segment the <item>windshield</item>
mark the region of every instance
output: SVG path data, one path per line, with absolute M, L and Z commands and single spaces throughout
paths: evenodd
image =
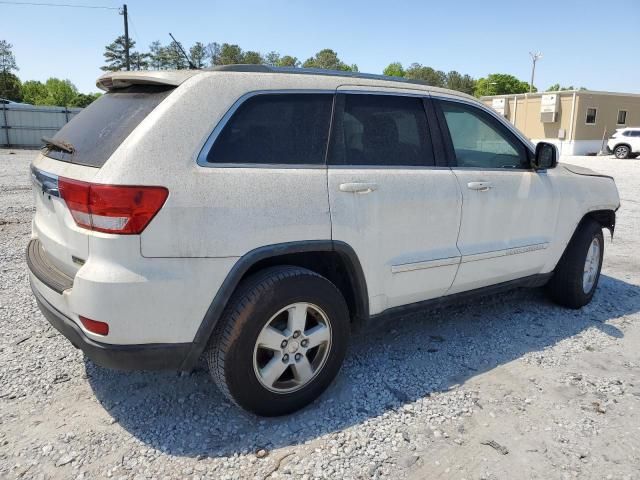
M 119 89 L 105 94 L 91 104 L 58 131 L 52 141 L 73 147 L 71 153 L 67 150 L 56 148 L 53 142 L 48 143 L 43 149 L 44 155 L 57 160 L 94 167 L 101 167 L 119 146 L 154 108 L 160 104 L 171 92 L 175 87 L 161 86 L 135 85 L 124 89 Z

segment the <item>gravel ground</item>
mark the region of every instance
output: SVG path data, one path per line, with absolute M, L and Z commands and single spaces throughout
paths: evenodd
M 355 338 L 340 376 L 324 396 L 307 409 L 284 418 L 266 420 L 245 414 L 227 403 L 202 368 L 190 374 L 162 373 L 126 373 L 102 369 L 89 361 L 43 320 L 30 293 L 24 257 L 33 211 L 27 167 L 35 152 L 3 150 L 0 159 L 0 478 L 354 478 L 453 478 L 457 479 L 558 478 L 640 478 L 640 190 L 640 161 L 576 156 L 566 160 L 615 176 L 622 199 L 615 240 L 607 243 L 602 279 L 593 303 L 579 311 L 564 310 L 550 303 L 540 290 L 522 290 L 407 318 Z

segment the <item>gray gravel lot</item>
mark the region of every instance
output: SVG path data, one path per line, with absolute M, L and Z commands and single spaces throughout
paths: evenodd
M 31 295 L 24 257 L 33 211 L 27 165 L 35 152 L 3 150 L 0 159 L 0 478 L 359 478 L 453 478 L 457 479 L 566 478 L 640 478 L 640 161 L 597 157 L 572 157 L 569 161 L 615 176 L 622 200 L 614 242 L 607 241 L 603 274 L 594 302 L 580 311 L 565 310 L 550 303 L 541 290 L 522 290 L 413 316 L 379 327 L 373 335 L 355 336 L 344 367 L 336 382 L 321 399 L 306 409 L 288 417 L 266 420 L 245 414 L 226 402 L 202 368 L 190 374 L 109 371 L 93 364 L 44 321 Z

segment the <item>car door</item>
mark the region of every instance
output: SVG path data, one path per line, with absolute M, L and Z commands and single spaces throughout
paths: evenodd
M 639 153 L 640 151 L 640 130 L 634 130 L 630 131 L 630 140 L 631 148 L 633 153 Z
M 546 172 L 531 169 L 529 147 L 489 110 L 470 102 L 457 100 L 451 97 L 437 99 L 435 103 L 452 164 L 452 169 L 462 191 L 463 209 L 457 246 L 461 253 L 461 263 L 455 280 L 449 293 L 455 293 L 504 282 L 539 273 L 544 266 L 557 219 L 558 199 L 551 179 Z
M 461 209 L 461 195 L 454 176 L 447 166 L 437 166 L 425 109 L 425 93 L 399 92 L 394 94 L 349 87 L 337 91 L 328 159 L 328 181 L 333 240 L 347 243 L 355 250 L 363 267 L 370 298 L 370 314 L 376 314 L 388 308 L 441 296 L 447 291 L 453 282 L 460 258 L 456 245 Z

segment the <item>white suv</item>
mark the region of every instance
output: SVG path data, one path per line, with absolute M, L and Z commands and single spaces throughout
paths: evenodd
M 633 128 L 632 127 L 617 129 L 608 141 L 607 145 L 610 151 L 614 154 L 616 158 L 623 159 L 628 158 L 636 154 L 640 154 L 640 127 Z
M 613 179 L 575 166 L 557 166 L 556 147 L 542 142 L 535 147 L 514 127 L 471 96 L 392 78 L 337 72 L 279 69 L 260 66 L 230 66 L 201 71 L 106 73 L 97 82 L 107 92 L 51 138 L 32 164 L 36 210 L 27 257 L 34 294 L 46 319 L 97 364 L 122 369 L 191 369 L 204 353 L 218 387 L 237 405 L 262 415 L 281 415 L 307 405 L 331 383 L 342 363 L 352 328 L 365 328 L 374 319 L 512 287 L 548 285 L 551 296 L 562 305 L 577 309 L 590 301 L 597 286 L 604 249 L 602 227 L 613 231 L 619 198 Z

